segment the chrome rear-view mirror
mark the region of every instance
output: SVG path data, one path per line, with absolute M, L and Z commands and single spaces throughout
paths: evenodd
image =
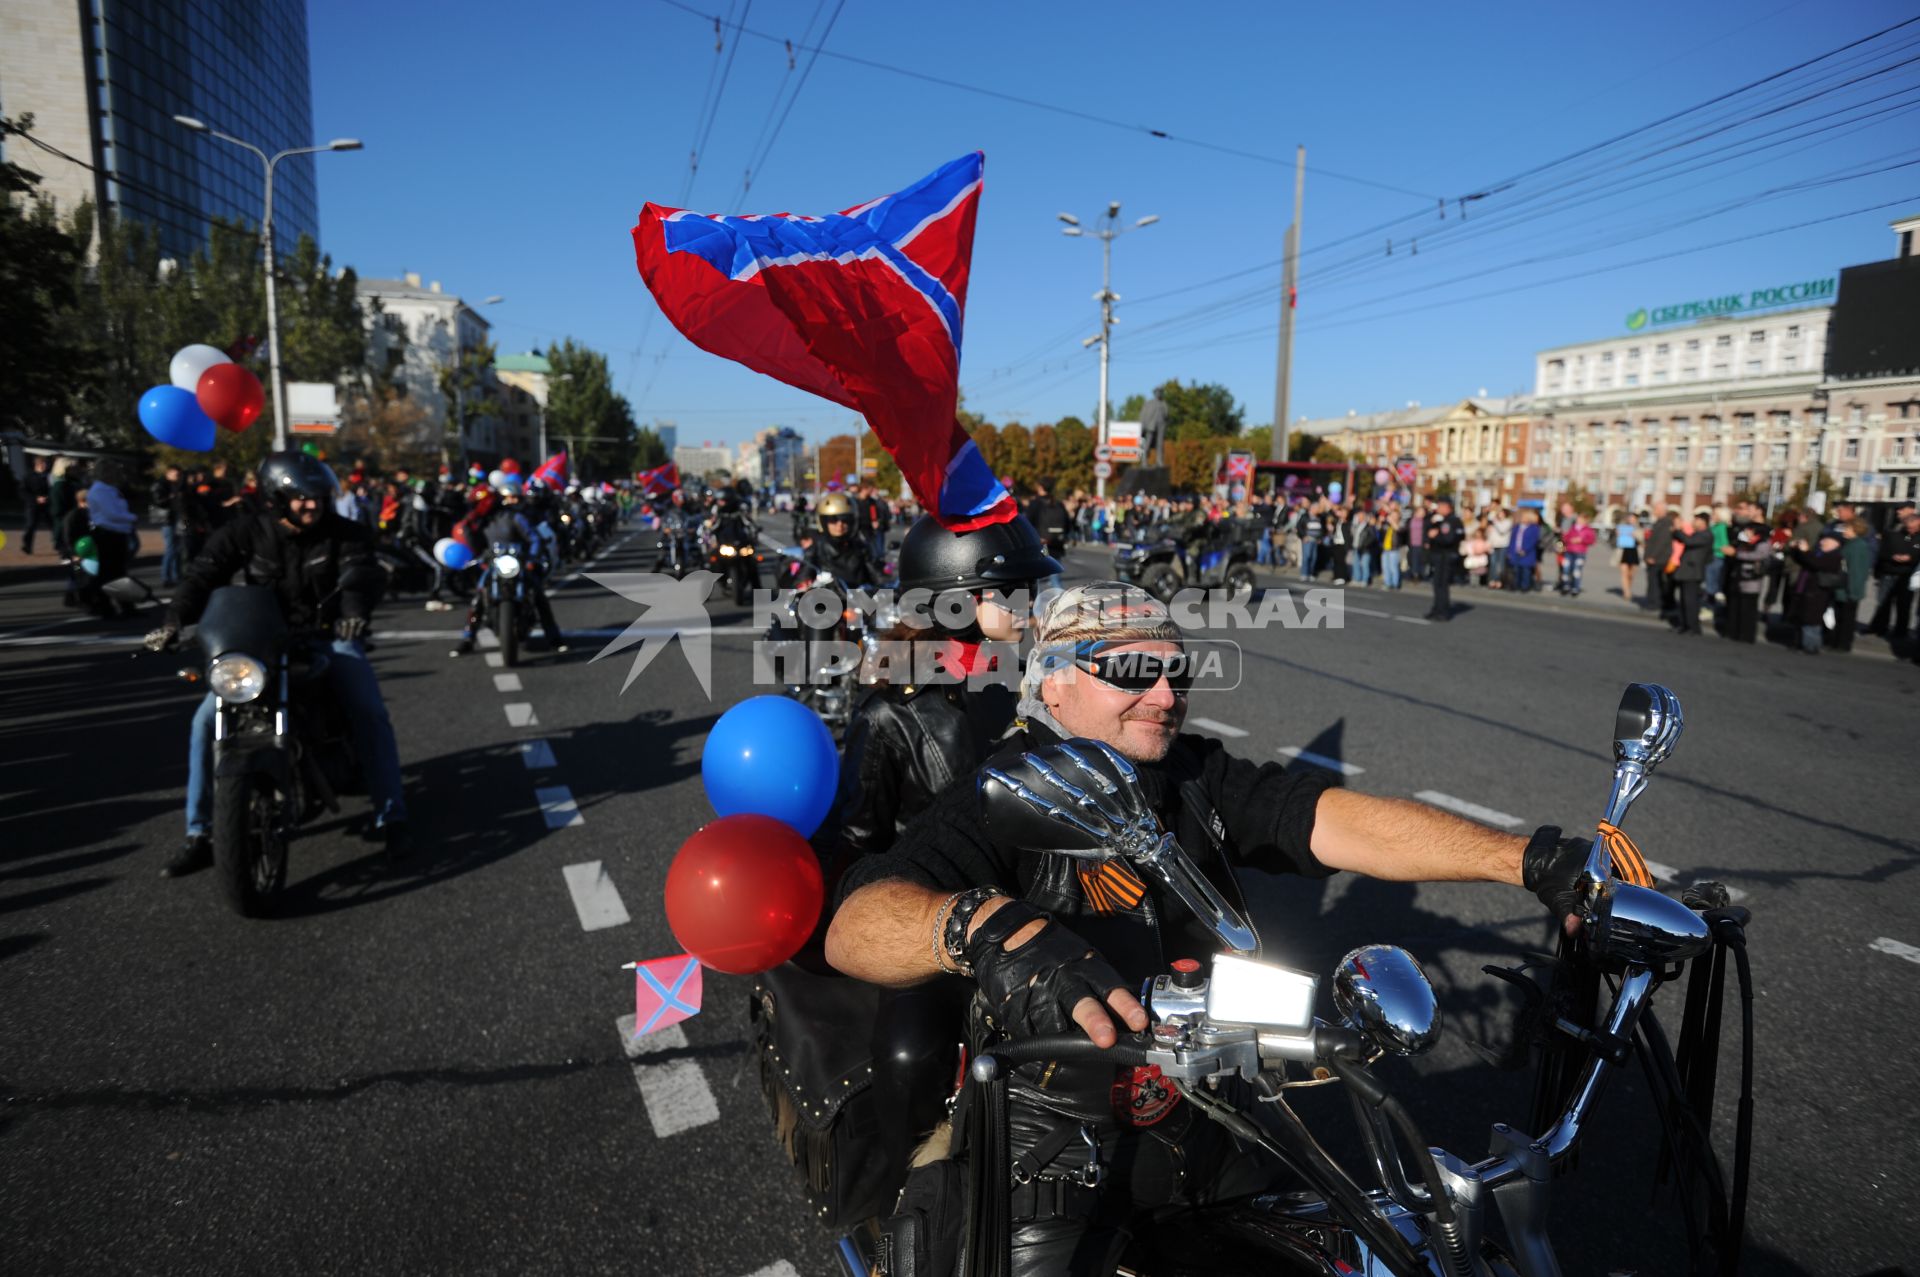
M 1405 949 L 1383 945 L 1371 945 L 1353 950 L 1343 958 L 1334 972 L 1333 1003 L 1346 1023 L 1376 1045 L 1392 1054 L 1412 1056 L 1430 1049 L 1441 1036 L 1442 1020 L 1435 992 L 1419 963 Z

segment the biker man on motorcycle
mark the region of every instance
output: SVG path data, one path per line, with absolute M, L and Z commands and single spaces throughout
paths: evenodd
M 146 645 L 155 652 L 174 646 L 183 627 L 198 620 L 211 593 L 244 571 L 247 584 L 274 587 L 289 629 L 329 631 L 332 658 L 324 666 L 329 692 L 343 704 L 389 857 L 397 858 L 409 849 L 400 762 L 392 727 L 363 643 L 380 592 L 344 584 L 349 571 L 362 578 L 377 567 L 373 531 L 332 511 L 338 482 L 325 463 L 297 451 L 270 454 L 259 467 L 259 491 L 267 510 L 234 520 L 214 534 L 187 570 L 162 626 L 146 635 Z M 191 733 L 185 843 L 162 867 L 163 877 L 179 877 L 211 866 L 215 695 L 210 691 L 194 715 Z
M 529 548 L 528 574 L 525 581 L 545 636 L 552 652 L 563 653 L 571 650 L 556 622 L 544 582 L 544 566 L 555 554 L 550 548 L 552 534 L 543 523 L 536 526 L 522 510 L 522 485 L 518 476 L 506 475 L 496 489 L 497 506 L 477 506 L 465 522 L 470 529 L 469 540 L 482 545 L 497 541 L 517 541 Z M 476 582 L 461 639 L 448 654 L 456 658 L 473 653 L 477 626 L 486 622 L 491 628 L 497 618 L 487 617 L 486 576 L 483 571 Z
M 1163 823 L 1229 899 L 1237 897 L 1232 864 L 1321 878 L 1343 869 L 1394 881 L 1475 880 L 1525 885 L 1563 919 L 1574 913 L 1588 843 L 1545 826 L 1528 838 L 1491 830 L 1416 802 L 1348 793 L 1325 771 L 1235 759 L 1213 738 L 1179 733 L 1188 706 L 1182 635 L 1165 606 L 1137 587 L 1103 581 L 1067 591 L 1047 609 L 1023 678 L 1017 726 L 997 758 L 1075 736 L 1102 740 L 1133 761 L 1148 799 Z M 1133 991 L 1173 957 L 1205 955 L 1217 946 L 1172 893 L 1143 882 L 1124 883 L 1092 892 L 1067 857 L 996 843 L 987 830 L 975 785 L 950 785 L 885 854 L 857 860 L 844 873 L 826 943 L 826 959 L 848 975 L 892 988 L 914 987 L 944 974 L 971 978 L 977 990 L 969 1033 L 978 1047 L 996 1030 L 1026 1036 L 1060 1033 L 1075 1023 L 1100 1047 L 1118 1041 L 1114 1020 L 1139 1033 L 1148 1019 Z M 1069 1061 L 1021 1068 L 1010 1079 L 1012 1252 L 1015 1273 L 1109 1273 L 1121 1255 L 1137 1212 L 1256 1191 L 1271 1175 L 1148 1071 Z
M 809 554 L 809 560 L 816 569 L 831 572 L 835 579 L 850 589 L 873 589 L 879 586 L 883 578 L 882 566 L 874 560 L 867 542 L 855 527 L 852 503 L 843 493 L 831 492 L 821 496 L 815 511 L 821 532 Z

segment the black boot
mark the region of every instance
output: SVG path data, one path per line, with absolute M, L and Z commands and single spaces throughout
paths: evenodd
M 212 866 L 213 858 L 211 839 L 205 835 L 190 835 L 184 843 L 164 864 L 161 871 L 162 877 L 173 878 L 185 876 Z
M 403 860 L 412 850 L 413 845 L 405 820 L 389 820 L 380 826 L 380 831 L 384 841 L 385 855 L 390 864 Z

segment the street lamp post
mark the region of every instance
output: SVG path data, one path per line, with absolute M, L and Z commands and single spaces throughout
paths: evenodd
M 264 170 L 264 206 L 261 226 L 265 264 L 271 399 L 274 410 L 274 449 L 280 452 L 288 447 L 285 394 L 280 365 L 272 217 L 274 169 L 280 161 L 289 157 L 326 151 L 347 151 L 363 149 L 358 139 L 334 139 L 326 145 L 285 149 L 270 156 L 261 147 L 211 128 L 197 118 L 177 114 L 172 119 L 190 130 L 203 133 L 251 151 L 262 161 Z
M 1102 289 L 1093 298 L 1101 303 L 1101 332 L 1083 341 L 1083 348 L 1097 343 L 1100 347 L 1100 373 L 1096 439 L 1099 445 L 1108 445 L 1110 408 L 1109 401 L 1110 332 L 1114 322 L 1113 303 L 1121 299 L 1111 290 L 1111 246 L 1114 239 L 1130 230 L 1142 228 L 1160 220 L 1157 215 L 1144 216 L 1128 227 L 1118 225 L 1120 201 L 1112 201 L 1092 230 L 1083 230 L 1077 217 L 1067 213 L 1058 214 L 1058 220 L 1067 224 L 1062 229 L 1063 235 L 1074 237 L 1090 235 L 1102 242 L 1103 264 Z M 1096 496 L 1104 499 L 1106 482 L 1096 475 Z

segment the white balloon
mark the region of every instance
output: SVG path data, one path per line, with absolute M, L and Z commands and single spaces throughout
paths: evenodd
M 170 379 L 172 384 L 195 394 L 201 376 L 212 366 L 233 362 L 217 348 L 204 344 L 193 344 L 183 348 L 174 355 L 170 364 Z
M 499 469 L 494 469 L 488 476 L 488 486 L 496 488 L 503 486 L 506 478 L 505 472 Z

